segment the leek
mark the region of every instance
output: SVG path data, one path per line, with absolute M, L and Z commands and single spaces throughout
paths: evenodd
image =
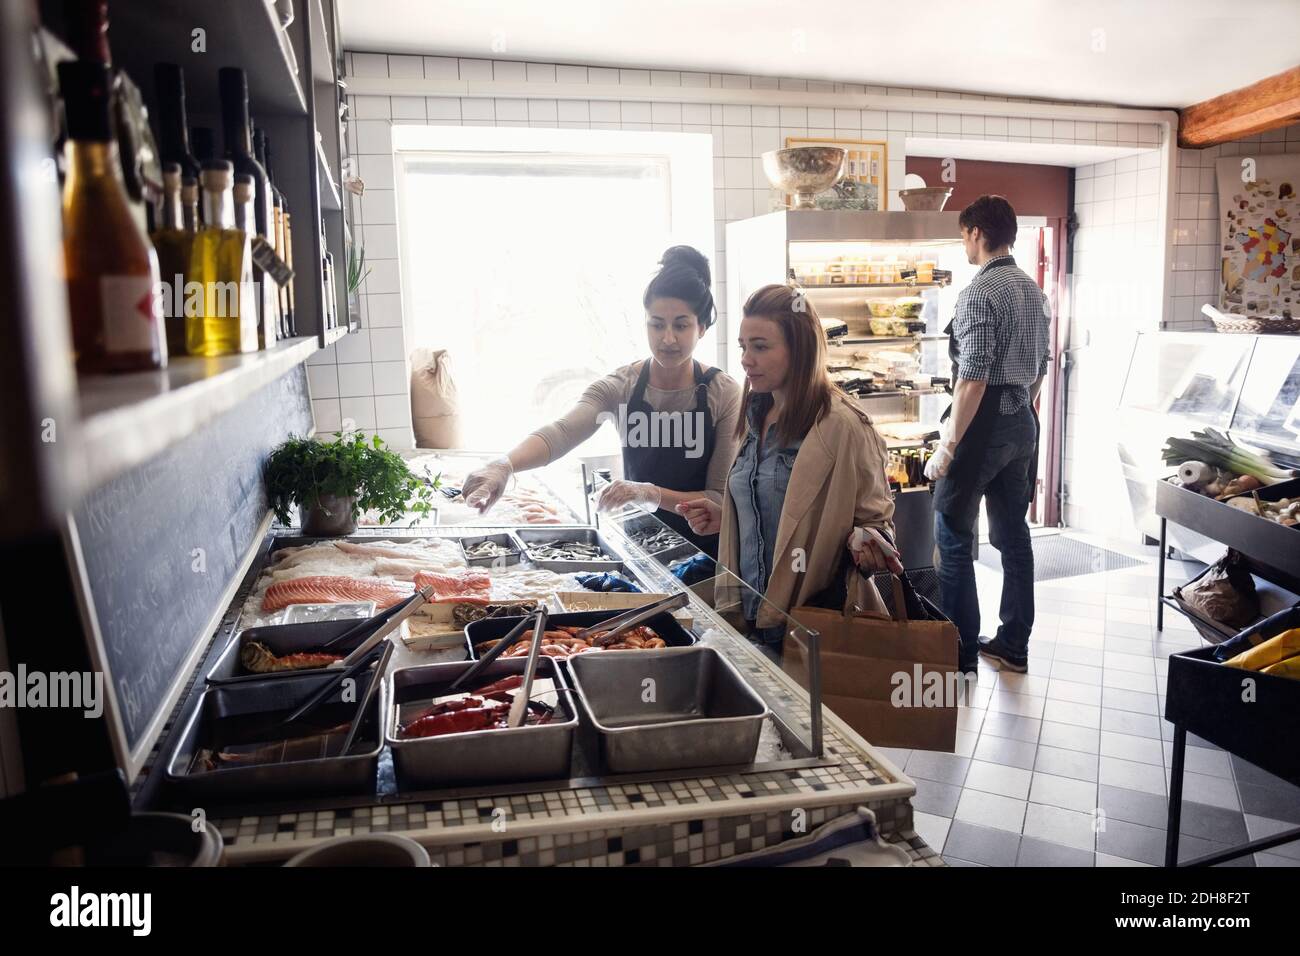
M 1181 464 L 1187 461 L 1198 461 L 1242 475 L 1250 475 L 1265 484 L 1274 484 L 1297 476 L 1300 472 L 1279 467 L 1270 460 L 1267 455 L 1253 452 L 1233 442 L 1226 436 L 1213 429 L 1208 428 L 1203 431 L 1194 431 L 1191 438 L 1169 437 L 1162 453 L 1164 462 L 1168 464 Z

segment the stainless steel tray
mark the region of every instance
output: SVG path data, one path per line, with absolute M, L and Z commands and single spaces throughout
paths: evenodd
M 523 545 L 529 562 L 536 567 L 559 573 L 590 571 L 595 572 L 622 571 L 624 564 L 619 551 L 611 546 L 605 537 L 591 528 L 565 528 L 554 526 L 532 528 L 514 528 L 513 533 Z M 564 540 L 596 544 L 610 560 L 548 560 L 537 558 L 532 549 L 533 545 Z
M 634 534 L 650 529 L 664 530 L 677 534 L 674 530 L 668 528 L 651 515 L 643 515 L 625 520 L 621 526 L 621 531 L 628 539 L 630 543 L 641 550 L 655 561 L 666 568 L 670 563 L 678 559 L 691 556 L 700 551 L 697 547 L 679 534 L 681 543 L 653 551 L 640 544 L 633 538 Z
M 364 717 L 351 754 L 196 772 L 192 768 L 199 749 L 226 746 L 257 735 L 253 728 L 267 725 L 287 715 L 329 676 L 317 673 L 304 673 L 285 678 L 211 687 L 204 691 L 181 734 L 165 770 L 167 787 L 188 798 L 225 801 L 299 795 L 309 797 L 350 793 L 374 793 L 380 754 L 383 748 L 382 715 L 387 714 L 387 682 L 382 679 Z M 340 692 L 305 719 L 318 729 L 350 721 L 357 705 L 343 702 Z M 358 680 L 354 698 L 361 699 L 366 685 Z M 337 748 L 342 742 L 342 734 L 330 745 Z
M 405 791 L 461 784 L 467 785 L 535 779 L 563 779 L 569 777 L 574 735 L 579 719 L 565 680 L 552 658 L 538 659 L 537 677 L 553 680 L 559 692 L 556 718 L 547 724 L 509 729 L 484 730 L 426 738 L 402 739 L 398 737 L 399 709 L 403 703 L 432 699 L 471 666 L 473 662 L 458 662 L 397 669 L 391 676 L 391 703 L 385 713 L 385 740 L 391 750 L 399 789 Z M 481 686 L 511 674 L 523 674 L 527 660 L 495 661 L 483 671 Z
M 518 565 L 523 560 L 524 545 L 509 532 L 491 534 L 467 535 L 459 539 L 462 552 L 468 566 L 491 567 Z M 512 553 L 498 557 L 471 557 L 466 550 L 466 545 L 473 545 L 485 541 L 492 541 L 509 549 Z
M 623 652 L 578 655 L 567 662 L 574 686 L 599 737 L 602 761 L 610 773 L 632 773 L 693 767 L 752 764 L 768 707 L 727 660 L 711 648 L 667 648 L 653 653 L 635 654 Z
M 476 660 L 481 656 L 475 649 L 475 645 L 505 636 L 520 619 L 516 616 L 485 619 L 468 624 L 465 629 L 466 639 L 471 660 Z M 662 613 L 644 623 L 663 638 L 668 648 L 642 653 L 659 653 L 670 648 L 694 646 L 698 640 L 694 634 L 687 630 L 669 613 Z M 548 618 L 548 628 L 553 629 L 562 626 L 587 627 L 626 613 L 629 609 L 570 612 L 551 614 Z M 634 651 L 615 651 L 610 654 L 638 654 Z
M 324 670 L 318 668 L 260 674 L 250 673 L 245 670 L 240 657 L 243 645 L 250 641 L 258 641 L 267 632 L 274 632 L 277 646 L 282 647 L 285 653 L 297 653 L 315 649 L 354 626 L 358 620 L 323 621 L 285 625 L 268 625 L 244 629 L 231 640 L 209 670 L 206 679 L 209 685 L 251 682 L 270 679 L 275 680 L 302 674 L 317 674 Z M 339 650 L 344 656 L 359 645 L 369 634 L 363 633 L 339 646 Z

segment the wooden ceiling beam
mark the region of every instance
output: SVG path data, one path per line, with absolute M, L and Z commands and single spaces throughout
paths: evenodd
M 1300 65 L 1243 88 L 1194 104 L 1179 111 L 1179 146 L 1186 148 L 1203 148 L 1253 135 L 1300 121 Z

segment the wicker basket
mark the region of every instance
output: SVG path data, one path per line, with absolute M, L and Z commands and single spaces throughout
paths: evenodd
M 1300 319 L 1273 318 L 1232 315 L 1220 313 L 1210 318 L 1218 331 L 1224 333 L 1269 334 L 1300 334 Z

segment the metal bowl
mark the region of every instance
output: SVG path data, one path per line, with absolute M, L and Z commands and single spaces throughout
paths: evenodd
M 954 190 L 950 187 L 922 187 L 900 190 L 899 195 L 906 211 L 941 211 Z
M 794 209 L 815 209 L 814 196 L 832 186 L 841 179 L 845 171 L 847 151 L 844 147 L 822 146 L 786 148 L 765 152 L 762 156 L 764 172 L 773 186 L 795 196 Z

